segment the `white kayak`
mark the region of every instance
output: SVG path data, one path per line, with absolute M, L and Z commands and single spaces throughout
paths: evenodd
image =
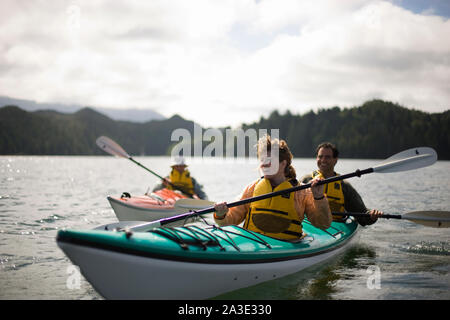
M 187 198 L 178 192 L 167 189 L 162 189 L 148 195 L 138 196 L 132 196 L 126 193 L 119 197 L 108 196 L 107 198 L 119 221 L 153 221 L 166 218 L 193 210 L 203 209 L 214 205 L 214 202 L 205 200 Z

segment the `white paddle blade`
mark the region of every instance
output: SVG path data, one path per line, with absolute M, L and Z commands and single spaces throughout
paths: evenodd
M 121 157 L 130 158 L 130 157 L 124 149 L 114 141 L 111 139 L 105 136 L 101 136 L 96 140 L 96 144 L 103 150 L 108 153 L 115 156 Z
M 374 172 L 381 173 L 388 173 L 406 171 L 420 168 L 429 166 L 433 164 L 437 161 L 437 154 L 435 150 L 431 148 L 427 147 L 419 147 L 406 150 L 392 156 L 379 165 L 373 168 Z
M 180 199 L 175 202 L 175 206 L 178 207 L 188 209 L 202 209 L 214 206 L 215 202 L 206 200 L 198 199 L 189 199 L 185 198 L 187 199 Z
M 143 222 L 141 221 L 119 221 L 119 222 L 107 224 L 94 228 L 94 230 L 102 230 L 106 231 L 121 230 L 130 229 L 130 230 L 137 226 L 142 226 Z
M 431 227 L 440 228 L 450 228 L 450 211 L 416 211 L 412 212 L 406 213 L 402 215 L 402 219 L 404 219 L 420 224 Z

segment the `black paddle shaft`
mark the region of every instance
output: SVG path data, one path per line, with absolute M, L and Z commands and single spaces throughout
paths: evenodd
M 253 202 L 297 191 L 309 188 L 311 187 L 311 183 L 299 185 L 286 189 L 254 197 L 244 199 L 227 204 L 228 209 L 229 208 Z M 166 224 L 185 219 L 191 216 L 195 216 L 210 213 L 215 211 L 214 207 L 210 207 L 202 210 L 194 211 L 163 219 L 160 220 L 161 225 Z M 369 169 L 359 170 L 359 169 L 354 172 L 342 175 L 335 176 L 330 178 L 324 179 L 318 182 L 317 185 L 321 185 L 333 182 L 338 181 L 357 176 L 360 177 L 361 175 L 370 173 L 374 172 L 374 168 L 367 168 Z
M 163 180 L 165 179 L 153 171 L 144 166 L 140 163 L 132 158 L 132 157 L 127 158 L 142 168 L 148 171 L 157 177 Z
M 182 192 L 191 197 L 194 195 L 183 188 L 175 185 L 171 182 L 165 178 L 162 177 L 153 171 L 142 165 L 142 164 L 135 160 L 131 157 L 127 158 L 139 166 L 143 168 L 151 173 L 162 180 L 165 181 L 174 188 Z
M 371 216 L 367 213 L 361 213 L 355 212 L 357 213 L 351 212 L 332 212 L 332 215 L 343 216 L 365 217 Z M 391 219 L 389 218 L 396 219 L 402 219 L 402 216 L 398 214 L 392 215 L 394 214 L 384 214 L 380 216 L 378 216 L 378 218 L 382 218 Z
M 300 185 L 294 187 L 274 192 L 258 196 L 240 200 L 226 205 L 230 208 L 248 203 L 261 200 L 268 198 L 293 192 L 309 188 L 311 187 L 311 183 Z M 319 181 L 316 185 L 321 185 L 337 181 L 343 180 L 348 178 L 357 176 L 359 177 L 364 174 L 371 173 L 373 172 L 373 168 L 362 170 L 356 170 L 355 172 L 343 175 L 336 176 Z

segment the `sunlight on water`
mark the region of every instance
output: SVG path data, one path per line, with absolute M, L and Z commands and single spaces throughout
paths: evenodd
M 424 241 L 417 244 L 410 245 L 403 249 L 406 250 L 404 251 L 420 254 L 437 255 L 450 256 L 450 244 L 445 242 L 440 241 L 438 242 L 424 242 Z
M 119 196 L 124 190 L 134 195 L 141 195 L 160 181 L 128 160 L 109 157 L 10 157 L 2 156 L 0 163 L 0 299 L 102 299 L 82 276 L 77 289 L 69 289 L 67 285 L 71 263 L 57 246 L 55 240 L 56 232 L 62 228 L 89 229 L 118 220 L 106 199 L 108 195 Z M 284 278 L 227 294 L 223 297 L 236 299 L 450 299 L 450 234 L 447 229 L 429 228 L 406 221 L 381 220 L 374 225 L 364 228 L 360 233 L 360 240 L 354 247 L 327 263 Z M 373 174 L 348 180 L 358 190 L 369 208 L 377 208 L 389 213 L 401 213 L 420 210 L 450 210 L 450 161 L 437 163 L 430 167 L 408 172 L 387 174 Z M 234 201 L 246 185 L 259 177 L 254 163 L 242 160 L 234 161 L 216 161 L 212 158 L 191 163 L 189 168 L 193 176 L 202 184 L 211 201 Z M 336 169 L 342 174 L 377 165 L 378 160 L 351 160 L 341 159 Z M 170 159 L 166 157 L 142 157 L 137 160 L 163 176 L 168 174 Z M 295 159 L 294 164 L 299 177 L 315 169 L 315 161 L 311 159 Z M 367 271 L 372 269 L 380 271 L 380 288 L 371 289 L 367 286 L 370 275 Z

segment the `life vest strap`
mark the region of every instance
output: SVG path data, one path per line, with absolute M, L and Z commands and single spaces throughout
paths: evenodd
M 274 209 L 262 208 L 254 208 L 255 211 L 265 211 L 269 212 L 276 213 L 284 215 L 288 215 L 288 212 Z
M 244 227 L 254 232 L 259 232 L 267 236 L 283 240 L 293 238 L 298 238 L 302 236 L 302 224 L 298 216 L 296 209 L 294 196 L 287 192 L 285 195 L 277 196 L 269 200 L 263 200 L 255 202 L 251 204 L 245 220 Z M 268 179 L 263 178 L 256 183 L 252 196 L 256 196 L 279 190 L 287 189 L 296 184 L 296 180 L 287 180 L 274 188 Z
M 283 231 L 282 233 L 290 235 L 292 235 L 299 238 L 302 237 L 302 233 L 292 231 L 286 230 L 287 231 Z

